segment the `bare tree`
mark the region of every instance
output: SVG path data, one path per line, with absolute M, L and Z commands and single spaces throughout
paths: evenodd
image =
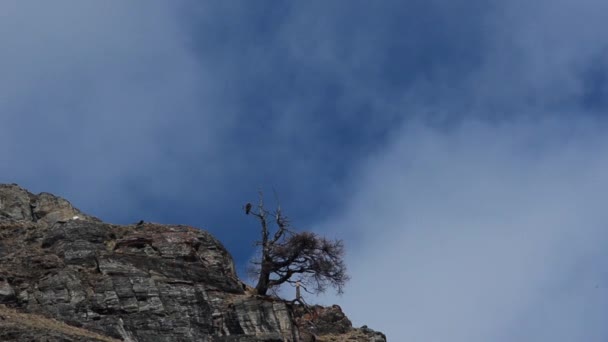
M 269 290 L 285 283 L 294 284 L 299 282 L 304 290 L 310 293 L 321 293 L 329 286 L 334 287 L 338 293 L 342 293 L 344 284 L 349 280 L 344 261 L 344 248 L 342 240 L 329 240 L 310 232 L 297 232 L 293 231 L 288 218 L 283 214 L 279 205 L 274 213 L 267 211 L 264 207 L 263 196 L 260 191 L 258 207 L 253 209 L 250 203 L 245 204 L 246 214 L 256 217 L 261 225 L 261 239 L 255 244 L 260 247 L 260 255 L 253 262 L 258 279 L 256 287 L 257 294 L 266 295 Z

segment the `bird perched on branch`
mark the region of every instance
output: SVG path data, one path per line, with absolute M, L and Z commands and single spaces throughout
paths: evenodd
M 249 215 L 252 207 L 252 204 L 250 203 L 246 203 L 245 207 L 245 211 L 246 215 Z

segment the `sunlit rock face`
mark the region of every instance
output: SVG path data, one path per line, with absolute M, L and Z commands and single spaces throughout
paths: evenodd
M 353 329 L 345 315 L 338 309 L 316 307 L 311 311 L 276 298 L 256 296 L 236 275 L 232 257 L 219 241 L 203 230 L 185 226 L 144 223 L 125 226 L 106 223 L 75 208 L 66 200 L 47 193 L 35 195 L 16 185 L 0 185 L 0 341 L 153 341 L 313 341 L 331 337 L 336 341 L 385 341 L 384 336 L 371 330 Z

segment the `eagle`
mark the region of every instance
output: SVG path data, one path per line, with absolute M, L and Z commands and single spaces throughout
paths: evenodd
M 252 204 L 250 203 L 246 203 L 245 207 L 245 211 L 246 215 L 249 215 L 252 207 Z

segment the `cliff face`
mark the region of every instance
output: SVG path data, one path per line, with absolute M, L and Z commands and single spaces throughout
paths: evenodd
M 232 258 L 219 241 L 205 231 L 185 226 L 146 223 L 127 226 L 108 224 L 81 212 L 64 199 L 45 193 L 35 195 L 15 185 L 0 185 L 0 341 L 241 341 L 385 341 L 385 336 L 370 329 L 354 329 L 339 307 L 303 309 L 275 298 L 256 296 L 237 278 Z

